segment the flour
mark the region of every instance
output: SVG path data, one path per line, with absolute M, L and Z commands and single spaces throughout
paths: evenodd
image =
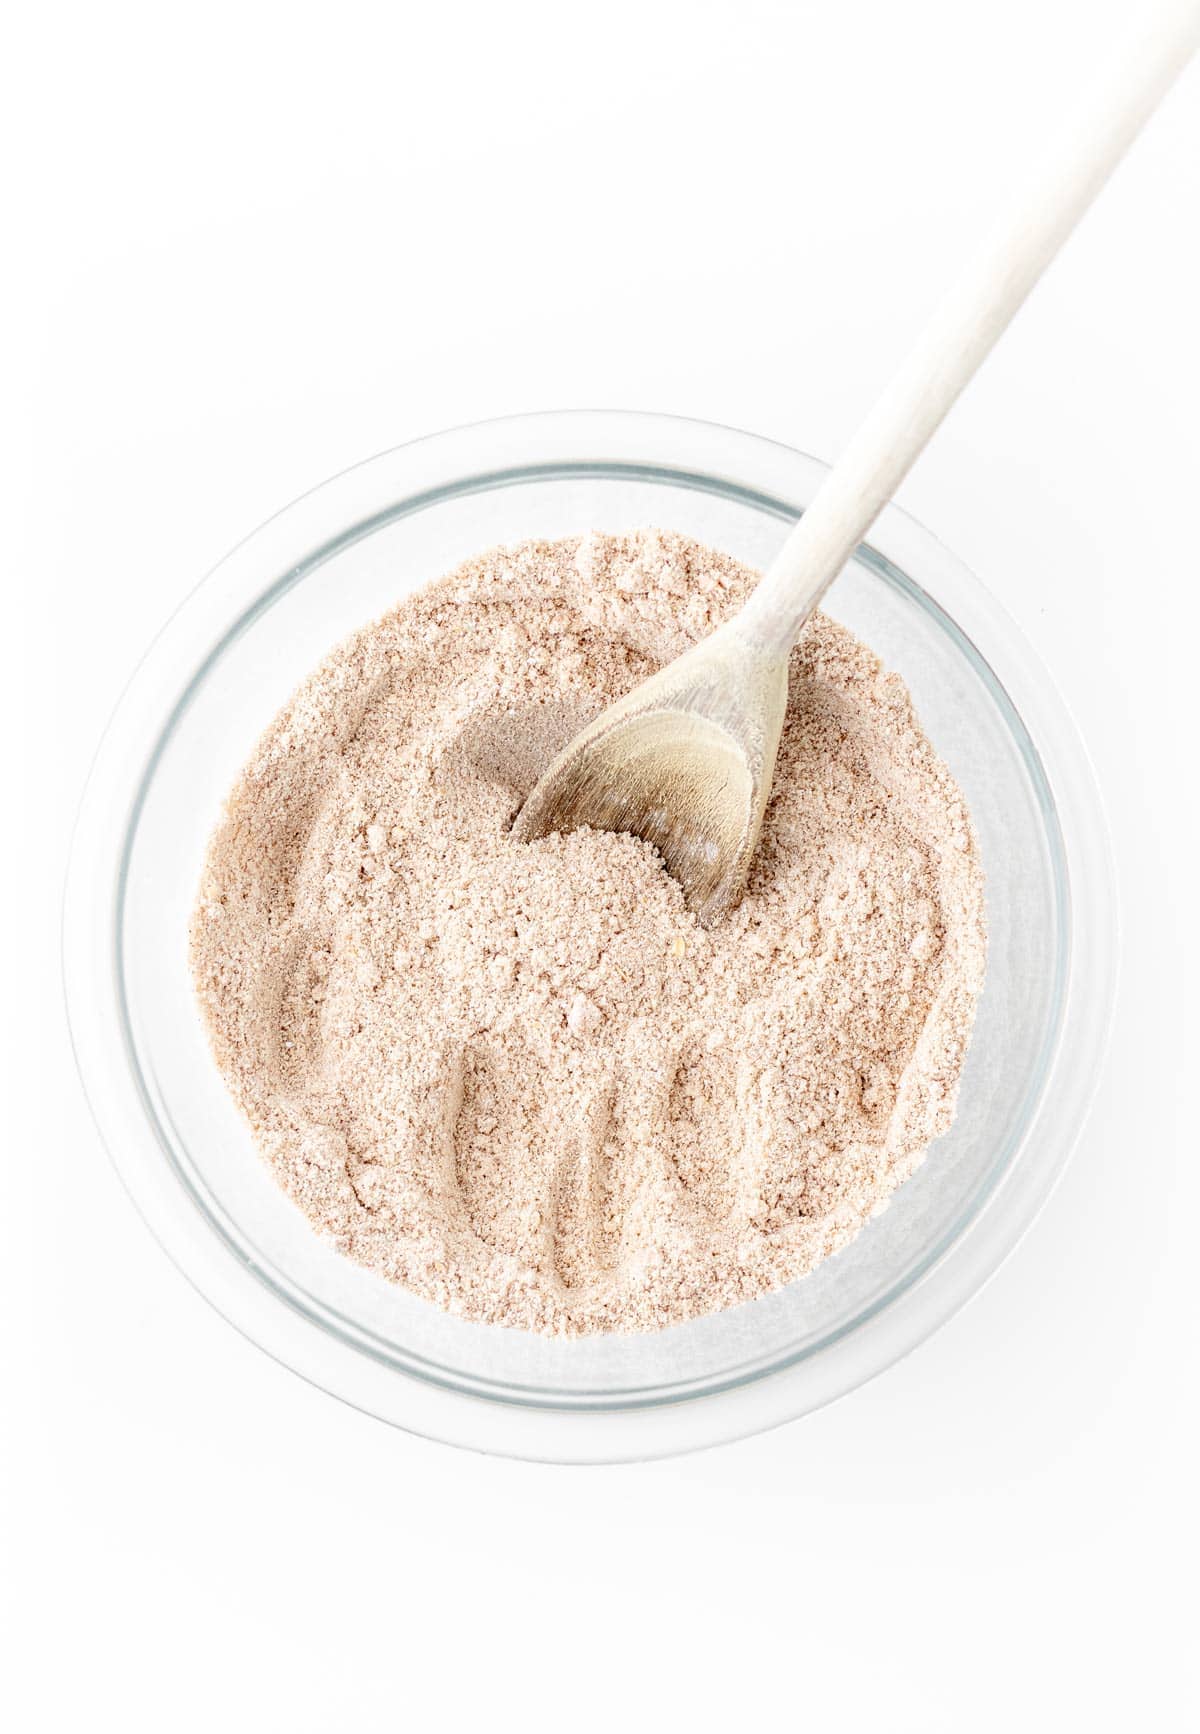
M 408 601 L 334 650 L 268 729 L 233 791 L 211 845 L 191 933 L 195 981 L 217 1061 L 280 1185 L 344 1254 L 466 1318 L 558 1334 L 654 1329 L 745 1300 L 799 1277 L 854 1236 L 949 1126 L 984 969 L 982 877 L 973 832 L 958 788 L 921 731 L 904 685 L 842 627 L 817 615 L 793 656 L 789 708 L 759 853 L 741 906 L 709 932 L 699 927 L 648 844 L 587 830 L 520 846 L 507 835 L 515 811 L 552 754 L 596 711 L 731 614 L 754 578 L 730 558 L 674 535 L 653 531 L 494 549 Z

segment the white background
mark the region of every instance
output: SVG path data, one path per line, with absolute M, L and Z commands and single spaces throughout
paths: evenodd
M 13 1730 L 809 1727 L 929 1731 L 1187 1726 L 1195 1506 L 1195 749 L 1200 230 L 1200 67 L 1191 70 L 900 495 L 1003 598 L 1054 672 L 1090 745 L 1112 817 L 1125 924 L 1124 975 L 1111 1056 L 1079 1153 L 1037 1226 L 983 1296 L 908 1361 L 832 1409 L 764 1438 L 680 1461 L 612 1470 L 558 1470 L 475 1458 L 395 1433 L 307 1387 L 236 1336 L 176 1274 L 142 1227 L 104 1158 L 73 1075 L 59 997 L 56 915 L 71 817 L 98 732 L 142 648 L 169 611 L 234 541 L 299 492 L 359 458 L 443 425 L 519 410 L 589 404 L 673 411 L 742 425 L 832 458 L 1067 93 L 1136 6 L 1111 0 L 691 0 L 162 6 L 27 5 L 6 30 L 0 113 L 4 170 L 5 828 L 2 1480 L 9 1659 L 0 1670 L 0 1706 Z

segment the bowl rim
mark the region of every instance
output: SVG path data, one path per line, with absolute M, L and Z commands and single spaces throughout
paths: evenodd
M 124 873 L 144 794 L 168 735 L 214 660 L 286 591 L 341 550 L 394 520 L 444 500 L 543 476 L 636 475 L 736 497 L 789 521 L 826 474 L 826 466 L 775 441 L 709 422 L 622 411 L 550 411 L 471 424 L 424 437 L 370 458 L 307 492 L 245 538 L 191 591 L 155 638 L 123 692 L 93 759 L 72 842 L 63 907 L 63 972 L 72 1045 L 88 1103 L 117 1172 L 163 1249 L 221 1314 L 280 1361 L 352 1404 L 418 1433 L 495 1452 L 565 1461 L 598 1461 L 664 1455 L 761 1430 L 821 1406 L 883 1370 L 938 1328 L 988 1281 L 1033 1222 L 1064 1168 L 1093 1092 L 1110 1025 L 1116 966 L 1115 898 L 1107 828 L 1091 765 L 1061 695 L 1011 619 L 963 563 L 895 504 L 885 508 L 859 558 L 943 617 L 1010 712 L 1029 741 L 1062 851 L 1058 875 L 1066 948 L 1058 1019 L 1044 1056 L 1044 1076 L 1010 1160 L 903 1286 L 799 1354 L 715 1386 L 606 1403 L 452 1380 L 387 1361 L 286 1294 L 248 1245 L 234 1245 L 154 1132 L 155 1110 L 139 1067 L 125 1011 L 121 946 Z M 908 574 L 913 566 L 938 578 L 936 599 Z M 982 626 L 987 657 L 973 641 Z

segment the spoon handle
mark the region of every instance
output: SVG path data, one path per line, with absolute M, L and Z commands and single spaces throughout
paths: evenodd
M 1200 0 L 1171 0 L 1157 8 L 1152 23 L 1116 55 L 1089 98 L 1068 124 L 934 313 L 909 356 L 859 428 L 739 616 L 733 628 L 759 651 L 785 658 L 810 615 L 1108 177 L 1200 41 Z

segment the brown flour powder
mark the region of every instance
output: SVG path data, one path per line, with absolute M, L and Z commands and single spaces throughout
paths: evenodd
M 789 710 L 761 847 L 743 904 L 711 932 L 699 928 L 650 847 L 627 836 L 582 832 L 519 846 L 507 834 L 517 807 L 549 757 L 592 714 L 733 612 L 754 576 L 726 556 L 676 536 L 652 531 L 498 549 L 468 563 L 344 643 L 314 672 L 267 731 L 233 791 L 209 852 L 192 931 L 193 972 L 218 1063 L 282 1187 L 344 1254 L 467 1318 L 555 1333 L 653 1329 L 749 1299 L 802 1275 L 859 1231 L 950 1123 L 984 966 L 982 875 L 961 792 L 919 728 L 906 687 L 842 627 L 818 615 L 793 656 Z

